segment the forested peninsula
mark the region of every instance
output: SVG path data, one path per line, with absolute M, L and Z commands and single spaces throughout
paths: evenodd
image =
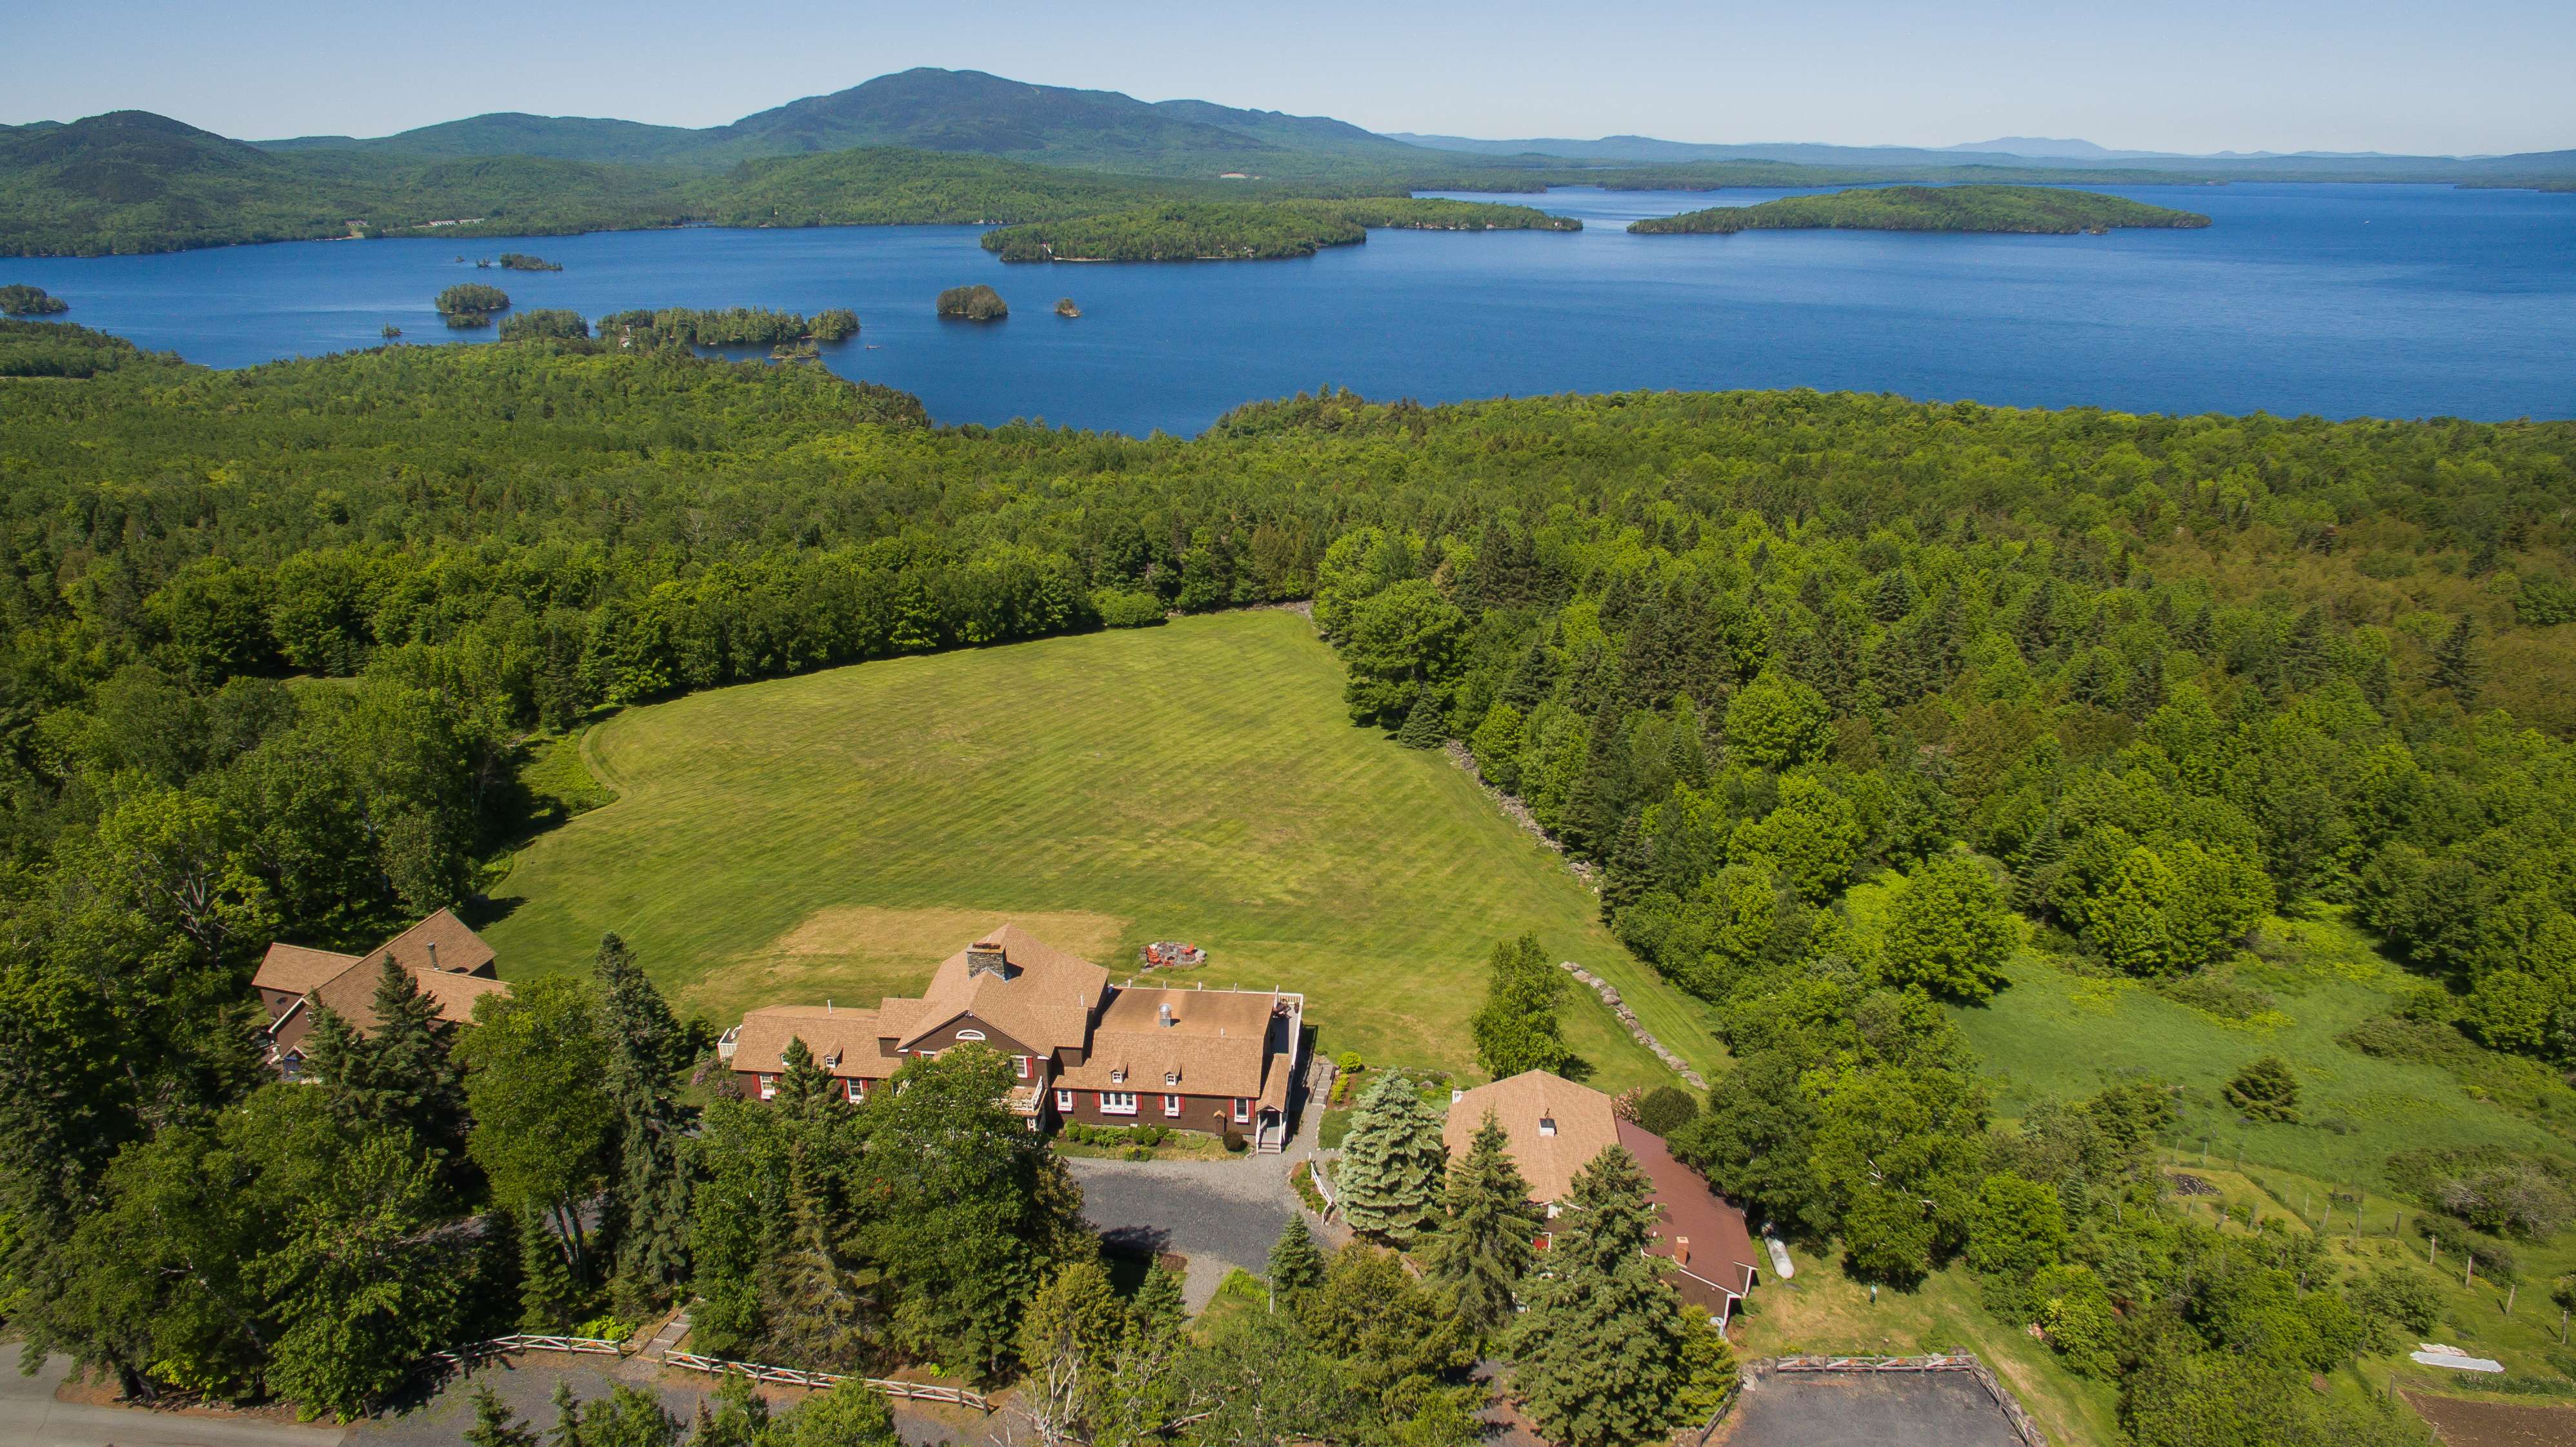
M 1582 223 L 1525 206 L 1416 198 L 1370 198 L 1354 200 L 1301 200 L 1223 204 L 1172 204 L 1060 221 L 1005 227 L 985 234 L 981 245 L 1006 262 L 1167 261 L 1269 259 L 1309 256 L 1322 248 L 1363 242 L 1368 228 L 1468 231 L 1513 230 L 1577 231 Z
M 2212 224 L 2206 215 L 2142 203 L 2112 195 L 2053 187 L 1968 184 L 1942 187 L 1906 186 L 1855 189 L 1827 195 L 1784 198 L 1747 207 L 1717 207 L 1631 223 L 1629 233 L 1642 235 L 1729 234 L 1748 230 L 1827 229 L 2075 234 L 2122 228 L 2200 228 Z

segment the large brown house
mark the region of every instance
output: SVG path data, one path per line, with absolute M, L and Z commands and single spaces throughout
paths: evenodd
M 508 987 L 495 978 L 495 956 L 490 947 L 450 911 L 442 908 L 364 956 L 273 942 L 255 974 L 253 984 L 269 1014 L 266 1054 L 287 1079 L 299 1078 L 305 1056 L 300 1046 L 312 1027 L 314 1006 L 326 1006 L 347 1020 L 363 1038 L 378 1025 L 372 1001 L 387 958 L 413 976 L 416 986 L 437 1005 L 439 1019 L 461 1023 L 470 1019 L 474 1002 L 486 994 L 508 994 Z
M 1531 1197 L 1553 1221 L 1570 1193 L 1575 1175 L 1613 1144 L 1628 1149 L 1652 1183 L 1655 1241 L 1648 1251 L 1671 1262 L 1669 1276 L 1685 1300 L 1706 1310 L 1721 1326 L 1730 1321 L 1735 1306 L 1758 1282 L 1757 1255 L 1741 1211 L 1714 1194 L 1704 1180 L 1670 1154 L 1661 1138 L 1617 1114 L 1610 1096 L 1543 1071 L 1535 1070 L 1453 1095 L 1443 1135 L 1452 1158 L 1464 1155 L 1488 1111 L 1509 1135 L 1511 1157 L 1531 1188 Z
M 979 1043 L 1011 1059 L 1018 1080 L 1008 1104 L 1035 1129 L 1057 1119 L 1108 1125 L 1155 1123 L 1218 1134 L 1237 1130 L 1264 1152 L 1285 1147 L 1302 1027 L 1303 996 L 1284 992 L 1114 986 L 1104 969 L 1006 924 L 941 963 L 921 998 L 887 997 L 872 1010 L 810 1005 L 751 1010 L 719 1045 L 748 1098 L 771 1098 L 790 1042 L 801 1038 L 821 1069 L 856 1101 L 912 1060 L 930 1058 L 961 1044 Z

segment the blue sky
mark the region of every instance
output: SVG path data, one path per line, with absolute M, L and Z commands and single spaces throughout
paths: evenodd
M 1373 128 L 1497 136 L 1646 134 L 1681 140 L 1944 144 L 2008 135 L 2077 136 L 2120 148 L 2484 152 L 2576 148 L 2576 3 L 2510 0 L 2071 4 L 2008 3 L 1934 7 L 1879 0 L 1688 4 L 1640 0 L 1197 3 L 874 3 L 539 0 L 484 6 L 249 0 L 221 4 L 4 0 L 14 59 L 0 93 L 0 120 L 66 119 L 121 107 L 152 109 L 229 135 L 378 134 L 495 109 L 704 125 L 918 64 L 982 69 L 1020 79 L 1336 116 Z

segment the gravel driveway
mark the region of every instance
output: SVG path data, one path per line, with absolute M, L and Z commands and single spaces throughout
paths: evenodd
M 1065 1163 L 1084 1191 L 1084 1216 L 1114 1252 L 1174 1252 L 1190 1258 L 1183 1296 L 1193 1313 L 1204 1308 L 1227 1273 L 1236 1266 L 1258 1274 L 1297 1204 L 1287 1178 L 1292 1155 L 1255 1155 L 1218 1162 L 1127 1161 L 1072 1158 Z

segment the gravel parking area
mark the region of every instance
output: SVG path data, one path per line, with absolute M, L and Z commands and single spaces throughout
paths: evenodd
M 1908 1447 L 2021 1447 L 2020 1439 L 1983 1388 L 1961 1371 L 1857 1374 L 1777 1373 L 1750 1387 L 1711 1447 L 1876 1447 L 1900 1443 Z
M 1203 1308 L 1231 1268 L 1259 1272 L 1296 1203 L 1287 1181 L 1289 1155 L 1254 1156 L 1212 1163 L 1070 1159 L 1066 1163 L 1084 1191 L 1084 1215 L 1113 1251 L 1131 1254 L 1174 1252 L 1190 1258 L 1184 1296 L 1192 1312 Z

